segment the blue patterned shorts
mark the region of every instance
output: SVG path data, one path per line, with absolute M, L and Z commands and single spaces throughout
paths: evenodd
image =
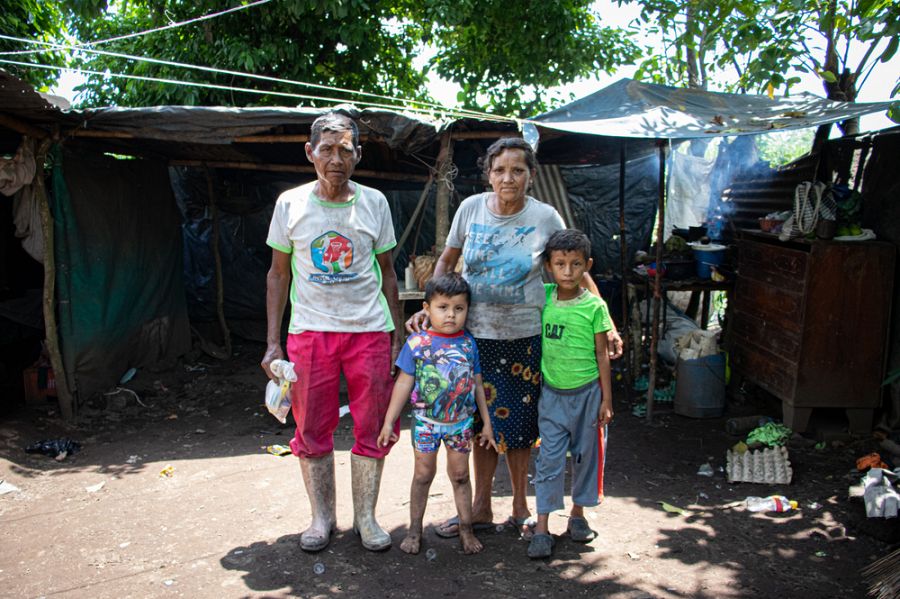
M 438 450 L 442 440 L 449 449 L 462 453 L 469 453 L 471 449 L 471 441 L 474 435 L 473 426 L 473 419 L 471 416 L 462 421 L 445 424 L 438 424 L 431 422 L 427 422 L 415 416 L 412 428 L 412 437 L 414 450 L 424 453 L 432 453 Z

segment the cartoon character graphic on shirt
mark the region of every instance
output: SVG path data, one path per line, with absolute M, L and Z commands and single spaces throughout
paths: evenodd
M 416 407 L 424 408 L 427 413 L 427 417 L 436 418 L 435 409 L 435 405 L 440 406 L 440 399 L 450 384 L 435 365 L 422 362 L 416 376 L 418 383 L 418 397 L 416 398 Z
M 472 391 L 474 384 L 473 378 L 469 376 L 470 369 L 466 366 L 457 365 L 450 377 L 452 387 L 445 393 L 446 401 L 439 409 L 441 419 L 445 421 L 449 421 L 453 419 L 463 412 L 467 399 Z
M 442 422 L 456 421 L 467 406 L 467 400 L 473 389 L 474 381 L 470 375 L 471 369 L 467 361 L 466 352 L 452 346 L 441 346 L 433 347 L 432 340 L 422 336 L 414 342 L 413 348 L 418 360 L 416 376 L 418 383 L 411 399 L 415 409 L 424 409 L 426 417 Z
M 329 231 L 312 241 L 310 251 L 313 265 L 324 274 L 310 274 L 310 281 L 322 283 L 335 283 L 357 277 L 357 273 L 347 273 L 354 261 L 353 243 L 349 238 L 335 231 Z

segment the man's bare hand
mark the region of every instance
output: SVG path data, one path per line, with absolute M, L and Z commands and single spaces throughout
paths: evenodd
M 275 360 L 280 359 L 284 359 L 284 354 L 280 345 L 281 344 L 269 344 L 260 365 L 270 379 L 275 380 L 276 378 L 271 371 L 270 364 Z

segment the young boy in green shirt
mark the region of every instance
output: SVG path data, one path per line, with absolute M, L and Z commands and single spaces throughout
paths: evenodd
M 549 512 L 564 508 L 564 483 L 567 452 L 571 452 L 573 465 L 572 488 L 572 507 L 567 531 L 574 542 L 589 542 L 597 536 L 584 517 L 584 507 L 593 507 L 599 504 L 600 452 L 597 429 L 604 429 L 613 417 L 610 366 L 607 350 L 607 331 L 613 327 L 605 301 L 579 286 L 583 276 L 592 265 L 590 240 L 580 230 L 559 230 L 549 238 L 543 253 L 545 264 L 556 283 L 546 285 L 546 303 L 542 313 L 542 368 L 543 384 L 539 407 L 539 427 L 541 443 L 535 480 L 538 520 L 527 554 L 533 559 L 550 557 L 555 542 L 548 529 Z

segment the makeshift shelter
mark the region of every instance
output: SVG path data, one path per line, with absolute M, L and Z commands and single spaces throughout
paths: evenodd
M 538 127 L 542 137 L 544 130 L 563 131 L 571 134 L 602 137 L 612 147 L 618 146 L 620 155 L 619 192 L 621 259 L 621 277 L 624 282 L 629 267 L 627 237 L 624 216 L 628 203 L 625 187 L 628 144 L 641 139 L 655 141 L 658 148 L 659 173 L 656 263 L 661 264 L 665 228 L 667 151 L 672 141 L 759 134 L 777 130 L 798 129 L 841 121 L 865 114 L 887 110 L 891 102 L 869 103 L 833 102 L 808 94 L 787 98 L 721 93 L 649 84 L 623 79 L 597 92 L 534 118 L 530 125 Z M 653 278 L 653 321 L 651 330 L 649 387 L 647 391 L 647 419 L 652 419 L 656 372 L 657 345 L 659 333 L 662 269 L 657 269 Z M 537 138 L 535 132 L 526 130 L 526 137 Z M 623 306 L 627 304 L 622 285 Z
M 280 190 L 314 175 L 301 150 L 319 109 L 187 107 L 121 108 L 62 111 L 17 78 L 0 70 L 0 149 L 12 154 L 25 136 L 36 141 L 35 209 L 45 250 L 43 313 L 47 339 L 64 414 L 71 415 L 76 400 L 112 386 L 127 369 L 168 361 L 187 349 L 191 333 L 203 321 L 217 322 L 222 333 L 207 345 L 213 351 L 228 342 L 230 328 L 264 314 L 264 276 L 270 254 L 263 244 L 273 201 Z M 826 113 L 831 121 L 884 108 L 880 105 L 849 105 L 840 111 L 829 102 L 808 100 L 806 109 L 764 98 L 754 100 L 755 118 L 741 120 L 749 106 L 725 102 L 724 96 L 624 81 L 521 126 L 526 139 L 539 139 L 541 197 L 557 206 L 571 224 L 583 226 L 596 241 L 595 260 L 602 270 L 615 269 L 630 248 L 648 243 L 656 204 L 663 208 L 666 149 L 670 140 L 745 133 L 811 124 L 806 114 Z M 456 199 L 484 188 L 477 160 L 496 137 L 520 134 L 516 123 L 474 119 L 435 122 L 399 112 L 347 108 L 359 123 L 364 154 L 354 177 L 387 192 L 401 245 L 395 256 L 399 267 L 406 265 L 411 254 L 442 246 Z M 45 194 L 41 171 L 52 141 L 63 147 L 53 153 L 53 194 Z M 682 106 L 691 118 L 672 112 Z

